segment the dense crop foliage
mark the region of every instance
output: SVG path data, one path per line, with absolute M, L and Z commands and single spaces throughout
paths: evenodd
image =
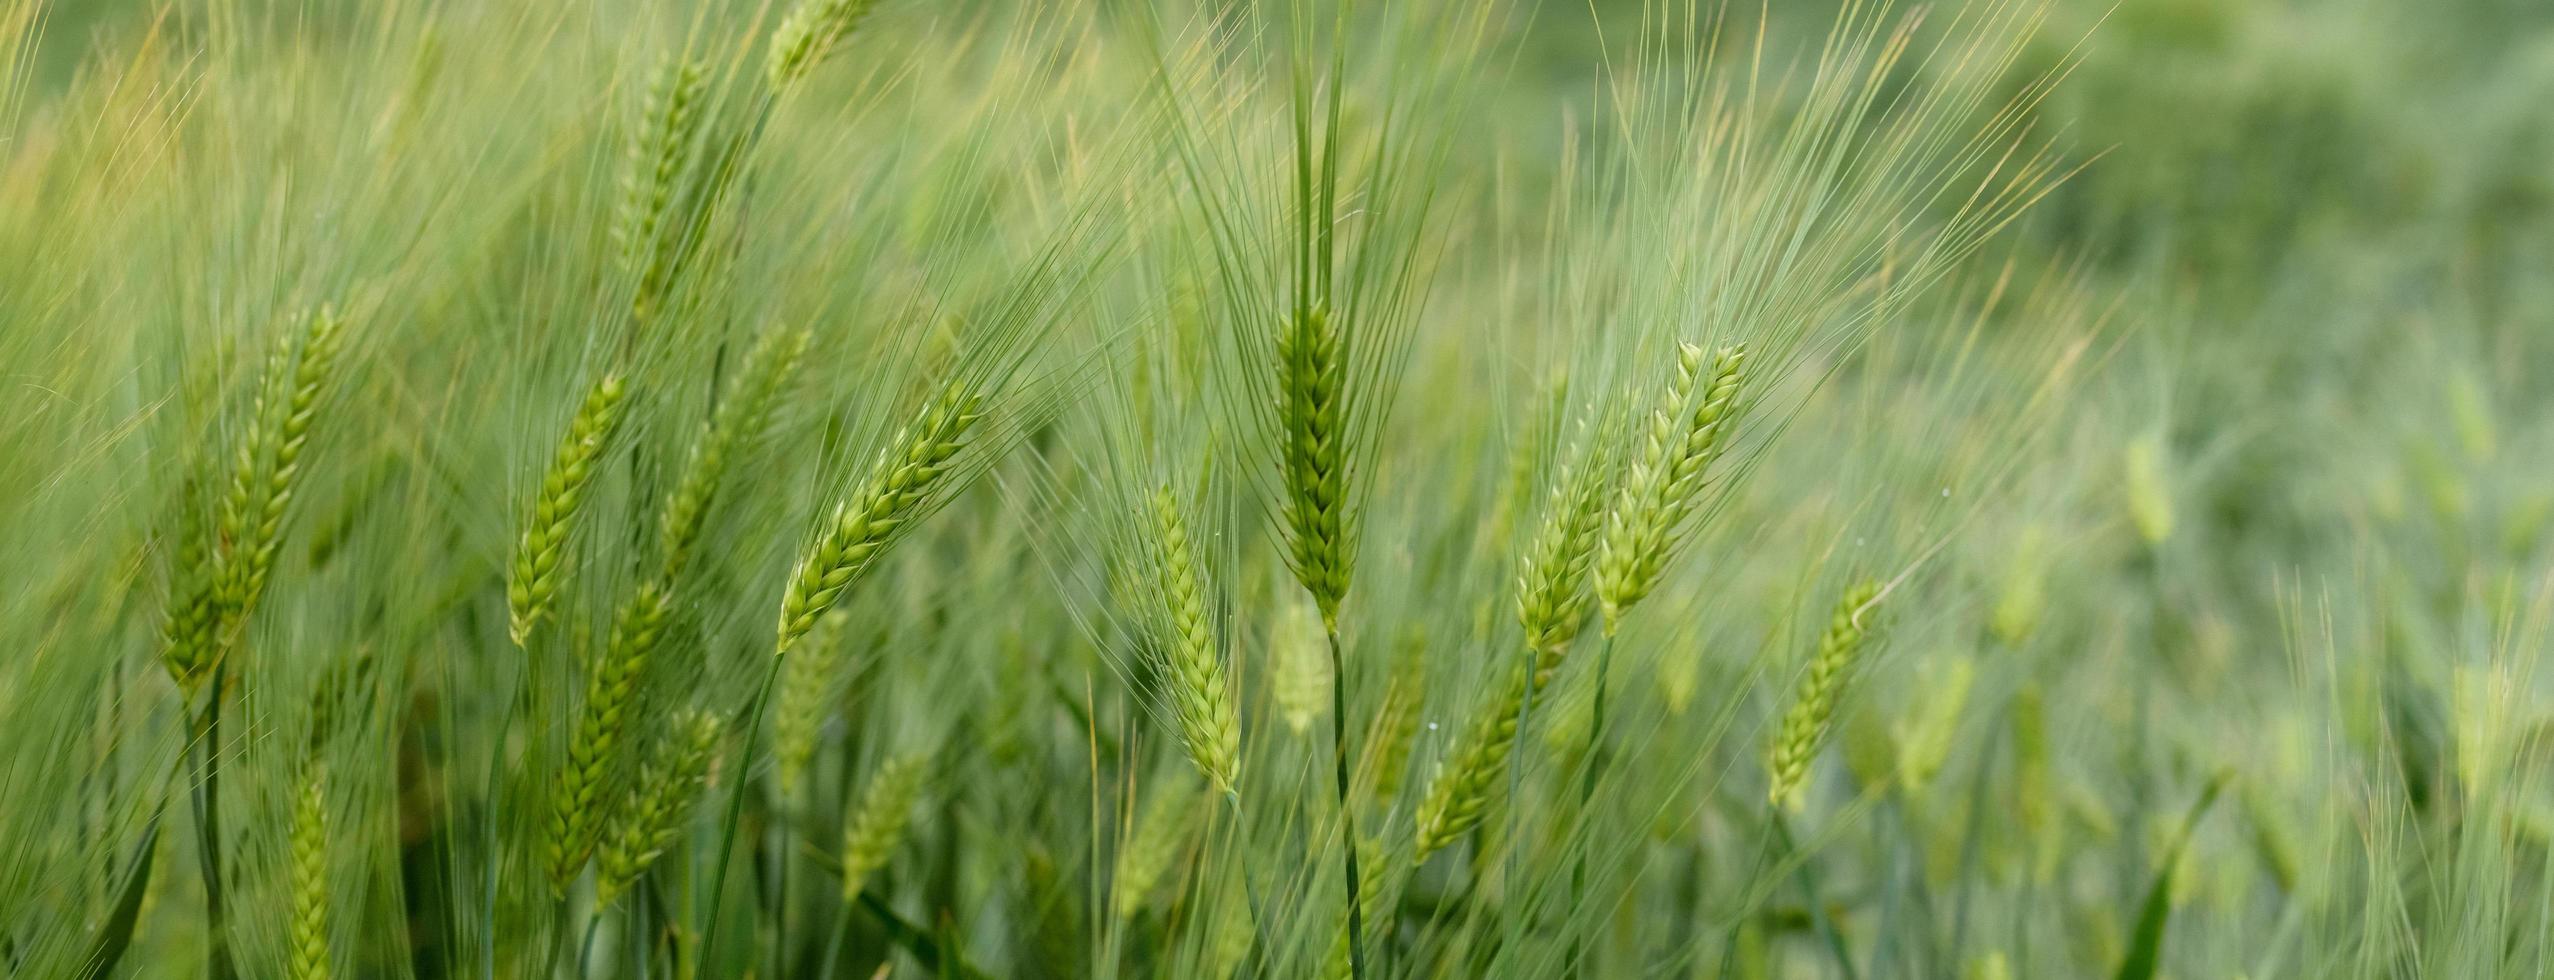
M 2200 0 L 1751 3 L 925 3 L 918 0 L 0 3 L 0 901 L 0 973 L 30 977 L 2074 977 L 2540 977 L 2554 970 L 2554 692 L 2535 674 L 2554 620 L 2554 14 L 2520 2 Z

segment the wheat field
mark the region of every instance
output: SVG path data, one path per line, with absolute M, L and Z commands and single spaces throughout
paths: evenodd
M 2554 970 L 2554 679 L 2537 679 L 2554 610 L 2554 9 L 2529 0 L 1594 0 L 1590 3 L 793 0 L 0 0 L 0 974 L 32 978 L 1967 978 L 2535 978 Z

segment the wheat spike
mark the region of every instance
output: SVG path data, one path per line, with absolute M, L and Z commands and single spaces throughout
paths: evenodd
M 856 902 L 871 876 L 885 864 L 900 843 L 912 809 L 920 793 L 925 772 L 921 755 L 901 755 L 888 760 L 873 774 L 846 823 L 842 859 L 842 892 L 845 902 Z
M 1866 582 L 1849 587 L 1837 603 L 1809 665 L 1778 728 L 1767 762 L 1770 802 L 1779 807 L 1796 806 L 1810 763 L 1826 739 L 1836 708 L 1850 674 L 1865 651 L 1873 626 L 1869 618 L 1880 591 L 1876 584 Z
M 1269 642 L 1274 660 L 1270 691 L 1286 728 L 1297 736 L 1309 735 L 1315 722 L 1328 715 L 1331 704 L 1331 685 L 1336 682 L 1316 611 L 1298 596 L 1280 595 L 1277 600 L 1284 605 L 1270 631 Z
M 1511 757 L 1520 714 L 1530 693 L 1546 690 L 1586 618 L 1588 604 L 1584 582 L 1595 545 L 1607 480 L 1592 439 L 1580 451 L 1578 460 L 1557 473 L 1517 582 L 1519 619 L 1528 641 L 1524 656 L 1486 702 L 1434 775 L 1418 812 L 1416 859 L 1423 860 L 1476 826 L 1494 796 Z
M 217 557 L 210 545 L 210 531 L 199 503 L 200 484 L 191 478 L 185 483 L 171 569 L 170 592 L 162 629 L 163 665 L 184 691 L 193 692 L 212 665 L 220 615 L 221 572 Z
M 230 647 L 264 591 L 303 469 L 302 459 L 343 338 L 342 323 L 331 308 L 323 307 L 305 315 L 302 331 L 281 333 L 259 378 L 246 428 L 231 451 L 232 466 L 209 528 L 195 505 L 198 484 L 188 481 L 178 538 L 170 604 L 163 626 L 163 663 L 184 690 L 193 692 Z
M 637 690 L 654 649 L 662 637 L 672 610 L 669 597 L 662 587 L 652 583 L 641 587 L 617 615 L 607 647 L 589 665 L 584 697 L 570 741 L 568 759 L 561 770 L 552 799 L 546 842 L 553 889 L 562 893 L 584 865 L 593 848 L 601 814 L 603 796 L 624 735 L 637 708 Z
M 510 637 L 519 648 L 526 645 L 532 629 L 548 615 L 564 576 L 563 561 L 588 481 L 616 423 L 625 389 L 620 375 L 607 373 L 589 390 L 572 420 L 541 482 L 511 564 L 508 585 Z
M 716 714 L 688 708 L 671 717 L 666 732 L 660 735 L 603 837 L 597 859 L 596 903 L 609 904 L 645 873 L 652 864 L 678 838 L 684 816 L 695 803 L 709 777 L 722 727 Z
M 315 760 L 307 764 L 300 786 L 295 791 L 287 837 L 290 851 L 291 909 L 288 976 L 293 980 L 326 980 L 331 974 L 329 950 L 328 835 L 325 801 L 325 768 Z
M 229 543 L 223 600 L 226 633 L 253 610 L 266 585 L 280 541 L 282 522 L 295 495 L 302 469 L 302 457 L 342 339 L 342 322 L 331 308 L 323 307 L 306 315 L 306 326 L 287 375 L 277 359 L 274 384 L 258 396 L 251 433 L 240 449 L 238 466 L 218 517 L 221 540 Z
M 1387 899 L 1397 882 L 1400 864 L 1386 860 L 1382 843 L 1375 838 L 1365 837 L 1358 841 L 1361 884 L 1357 892 L 1359 905 L 1368 934 L 1365 941 L 1373 944 L 1390 904 Z M 1323 960 L 1322 975 L 1325 980 L 1345 980 L 1353 975 L 1348 917 L 1343 914 Z
M 1649 418 L 1643 445 L 1626 473 L 1615 508 L 1607 520 L 1598 561 L 1598 591 L 1607 636 L 1614 634 L 1624 613 L 1649 593 L 1662 573 L 1680 527 L 1698 498 L 1709 466 L 1726 444 L 1745 374 L 1745 345 L 1724 347 L 1710 357 L 1706 378 L 1704 351 L 1694 344 L 1681 344 L 1673 380 Z
M 961 384 L 951 384 L 883 451 L 856 496 L 838 505 L 788 581 L 780 610 L 776 654 L 785 654 L 873 563 L 909 524 L 927 512 L 951 461 L 979 416 L 980 399 Z
M 1133 918 L 1143 907 L 1189 837 L 1198 796 L 1195 785 L 1186 775 L 1158 779 L 1150 799 L 1146 800 L 1118 854 L 1112 884 L 1114 911 L 1120 922 Z
M 1518 715 L 1531 683 L 1536 690 L 1548 685 L 1549 670 L 1536 671 L 1533 654 L 1521 659 L 1464 731 L 1448 756 L 1440 760 L 1417 812 L 1415 861 L 1424 862 L 1428 856 L 1453 843 L 1479 823 L 1495 793 L 1510 758 L 1517 733 Z
M 1209 623 L 1204 596 L 1206 587 L 1177 498 L 1167 486 L 1158 490 L 1150 500 L 1161 595 L 1167 608 L 1166 664 L 1175 715 L 1187 753 L 1218 793 L 1233 794 L 1237 785 L 1239 761 L 1239 723 L 1235 704 Z
M 2150 548 L 2158 547 L 2171 537 L 2175 523 L 2175 507 L 2167 473 L 2169 449 L 2161 432 L 2153 432 L 2133 440 L 2124 451 L 2123 470 L 2124 493 L 2132 523 L 2142 541 Z
M 1349 481 L 1344 400 L 1345 367 L 1341 335 L 1325 307 L 1317 305 L 1298 312 L 1279 336 L 1278 355 L 1282 459 L 1285 493 L 1283 508 L 1293 572 L 1314 598 L 1326 630 L 1336 630 L 1338 605 L 1349 587 L 1354 555 L 1348 544 Z
M 689 564 L 711 506 L 736 453 L 759 439 L 768 423 L 771 409 L 807 348 L 812 334 L 803 329 L 775 329 L 766 331 L 747 354 L 731 389 L 696 435 L 678 483 L 667 503 L 661 523 L 661 545 L 664 555 L 662 575 L 670 587 Z
M 1254 920 L 1243 888 L 1228 886 L 1210 918 L 1199 920 L 1208 931 L 1205 942 L 1209 969 L 1207 976 L 1219 980 L 1236 976 L 1258 941 L 1258 925 Z
M 1583 626 L 1589 603 L 1586 578 L 1604 516 L 1603 503 L 1609 480 L 1605 466 L 1591 444 L 1582 448 L 1573 464 L 1563 466 L 1550 490 L 1542 519 L 1524 555 L 1517 583 L 1518 616 L 1529 648 L 1539 655 L 1556 657 L 1564 654 Z
M 798 655 L 787 659 L 784 665 L 774 723 L 774 754 L 777 779 L 784 799 L 797 801 L 805 785 L 805 774 L 815 754 L 819 736 L 834 696 L 839 667 L 847 650 L 848 616 L 839 609 L 827 613 L 799 646 Z
M 660 67 L 647 90 L 628 143 L 612 234 L 623 273 L 634 280 L 633 314 L 641 318 L 650 316 L 668 284 L 677 243 L 662 240 L 668 235 L 667 218 L 680 193 L 682 180 L 691 160 L 705 100 L 706 68 L 696 60 L 678 57 Z
M 788 91 L 815 66 L 830 56 L 841 42 L 853 33 L 874 7 L 876 0 L 804 0 L 779 23 L 773 33 L 766 68 L 767 80 L 775 94 Z

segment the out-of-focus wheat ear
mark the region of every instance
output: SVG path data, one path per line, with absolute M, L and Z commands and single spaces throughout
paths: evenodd
M 1724 346 L 1706 360 L 1702 347 L 1681 343 L 1674 377 L 1648 420 L 1644 440 L 1625 475 L 1614 512 L 1607 519 L 1598 562 L 1598 592 L 1607 636 L 1615 634 L 1623 615 L 1653 589 L 1663 571 L 1680 528 L 1700 496 L 1709 465 L 1728 442 L 1745 376 L 1746 346 Z
M 637 688 L 671 615 L 670 596 L 659 584 L 643 584 L 618 613 L 606 648 L 589 663 L 583 700 L 553 796 L 545 841 L 553 888 L 562 894 L 581 870 L 594 846 L 608 781 L 637 704 Z
M 1826 739 L 1838 703 L 1854 668 L 1866 651 L 1874 629 L 1874 605 L 1879 594 L 1877 583 L 1863 582 L 1848 588 L 1835 606 L 1810 663 L 1777 730 L 1768 755 L 1769 802 L 1778 807 L 1797 807 L 1809 766 Z
M 1414 629 L 1402 639 L 1401 648 L 1391 667 L 1381 705 L 1365 740 L 1361 766 L 1367 797 L 1381 806 L 1390 803 L 1400 792 L 1426 704 L 1426 669 L 1428 637 L 1425 631 Z
M 1111 888 L 1115 915 L 1121 923 L 1131 919 L 1142 910 L 1189 838 L 1198 799 L 1197 784 L 1184 774 L 1175 772 L 1164 778 L 1153 779 L 1149 798 L 1144 801 L 1128 835 L 1118 853 Z
M 620 374 L 610 373 L 598 380 L 583 399 L 540 483 L 510 566 L 508 588 L 510 637 L 519 648 L 525 646 L 534 627 L 549 614 L 565 574 L 564 559 L 589 480 L 617 422 L 625 388 Z
M 1289 731 L 1299 737 L 1310 735 L 1315 722 L 1328 715 L 1331 704 L 1331 684 L 1336 683 L 1317 609 L 1303 602 L 1301 596 L 1282 594 L 1276 597 L 1282 607 L 1270 631 L 1269 644 L 1273 658 L 1270 685 L 1280 716 Z
M 2171 536 L 2175 523 L 2174 500 L 2167 471 L 2169 450 L 2162 432 L 2146 433 L 2130 442 L 2123 456 L 2123 492 L 2131 521 L 2141 540 L 2149 549 L 2159 547 Z
M 1385 849 L 1380 839 L 1362 836 L 1357 843 L 1361 882 L 1357 894 L 1367 935 L 1364 939 L 1371 948 L 1388 919 L 1386 915 L 1393 901 L 1397 901 L 1397 887 L 1406 864 L 1386 859 Z M 1326 980 L 1344 980 L 1353 976 L 1348 917 L 1343 913 L 1323 960 L 1322 975 Z
M 774 95 L 785 93 L 818 64 L 827 59 L 848 36 L 852 34 L 875 6 L 875 0 L 803 0 L 778 25 L 773 32 L 766 68 L 766 77 Z
M 964 383 L 951 383 L 882 452 L 857 493 L 837 505 L 787 581 L 779 617 L 775 655 L 784 655 L 870 567 L 908 524 L 929 511 L 948 468 L 980 414 L 981 399 Z
M 661 239 L 683 231 L 666 220 L 681 193 L 683 178 L 693 158 L 705 101 L 706 71 L 700 61 L 676 57 L 659 68 L 648 87 L 627 146 L 612 234 L 621 271 L 633 282 L 632 313 L 641 319 L 649 317 L 669 284 L 674 248 Z
M 1254 921 L 1245 886 L 1227 885 L 1210 918 L 1202 918 L 1199 924 L 1208 930 L 1205 943 L 1209 968 L 1206 976 L 1220 980 L 1237 976 L 1258 940 L 1258 924 Z
M 686 817 L 700 797 L 708 781 L 723 725 L 714 713 L 687 708 L 671 716 L 666 731 L 657 738 L 603 836 L 597 860 L 596 903 L 606 906 L 629 889 L 678 838 Z
M 1160 592 L 1166 608 L 1170 635 L 1165 638 L 1169 685 L 1182 740 L 1189 756 L 1219 794 L 1235 794 L 1240 761 L 1238 713 L 1208 617 L 1204 581 L 1177 497 L 1167 486 L 1156 491 L 1149 502 L 1161 581 Z
M 1350 505 L 1348 439 L 1344 407 L 1346 368 L 1341 332 L 1325 307 L 1317 305 L 1297 311 L 1278 337 L 1279 417 L 1285 497 L 1282 508 L 1293 572 L 1316 602 L 1325 630 L 1336 631 L 1338 608 L 1352 577 L 1354 553 L 1347 540 L 1347 512 Z
M 925 773 L 922 755 L 902 755 L 887 760 L 871 778 L 846 822 L 842 857 L 842 892 L 845 902 L 856 902 L 871 876 L 884 866 L 901 841 L 913 807 L 919 795 Z
M 289 977 L 293 980 L 326 980 L 331 975 L 328 876 L 330 854 L 326 808 L 324 763 L 315 759 L 306 764 L 300 783 L 295 789 L 288 833 L 290 868 Z
M 701 427 L 694 440 L 674 493 L 669 497 L 661 524 L 664 581 L 670 586 L 688 566 L 708 514 L 736 454 L 756 442 L 768 424 L 771 409 L 806 350 L 812 334 L 804 329 L 767 329 L 746 356 L 727 395 Z
M 820 618 L 817 625 L 800 644 L 796 655 L 784 662 L 774 722 L 774 754 L 777 778 L 783 799 L 799 804 L 806 783 L 805 776 L 816 752 L 819 736 L 833 699 L 838 670 L 846 652 L 848 615 L 837 609 Z

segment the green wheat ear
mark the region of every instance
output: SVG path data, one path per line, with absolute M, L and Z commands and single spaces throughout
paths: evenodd
M 319 406 L 332 379 L 343 336 L 343 321 L 327 306 L 305 315 L 303 330 L 281 334 L 259 378 L 248 425 L 231 452 L 232 466 L 209 528 L 196 509 L 197 484 L 190 480 L 176 550 L 176 573 L 163 629 L 163 663 L 184 690 L 194 691 L 231 646 L 265 589 L 304 467 L 303 459 Z
M 1166 486 L 1152 495 L 1149 508 L 1153 526 L 1160 595 L 1166 608 L 1166 671 L 1178 726 L 1189 757 L 1220 794 L 1235 794 L 1240 763 L 1238 714 L 1208 617 L 1204 595 L 1206 587 L 1178 500 Z
M 1527 638 L 1527 650 L 1469 725 L 1433 777 L 1418 812 L 1416 859 L 1422 861 L 1478 825 L 1510 764 L 1520 712 L 1532 691 L 1546 690 L 1587 617 L 1586 581 L 1610 476 L 1592 433 L 1555 477 L 1534 537 L 1530 540 L 1517 583 L 1519 620 Z
M 715 714 L 691 708 L 675 714 L 647 757 L 603 836 L 597 860 L 596 904 L 608 905 L 635 883 L 679 837 L 684 819 L 707 783 L 723 725 Z
M 1836 604 L 1809 665 L 1778 728 L 1768 754 L 1769 802 L 1778 807 L 1797 807 L 1808 768 L 1830 732 L 1834 713 L 1853 670 L 1867 649 L 1872 632 L 1871 616 L 1881 590 L 1876 583 L 1864 582 L 1848 588 Z
M 806 784 L 806 772 L 817 750 L 820 731 L 832 703 L 839 667 L 847 651 L 848 614 L 838 608 L 822 616 L 783 668 L 773 728 L 776 775 L 783 799 L 797 805 Z
M 706 99 L 706 68 L 696 60 L 681 58 L 666 62 L 649 85 L 628 144 L 612 234 L 622 273 L 633 281 L 632 313 L 641 318 L 649 317 L 670 281 L 679 242 L 669 241 L 668 217 L 681 193 L 683 179 L 693 157 Z
M 604 375 L 588 392 L 572 420 L 542 479 L 512 560 L 508 584 L 509 635 L 518 647 L 525 646 L 534 627 L 550 612 L 565 573 L 563 560 L 583 502 L 585 488 L 614 428 L 625 391 L 621 377 L 617 373 Z
M 773 32 L 766 67 L 767 82 L 774 93 L 785 93 L 818 64 L 830 56 L 844 39 L 853 33 L 874 7 L 876 0 L 805 0 L 782 19 Z
M 287 834 L 290 857 L 290 911 L 288 973 L 290 980 L 326 980 L 330 977 L 328 868 L 330 854 L 326 806 L 324 765 L 316 760 L 308 763 L 299 786 L 295 789 Z
M 1190 836 L 1198 795 L 1194 779 L 1175 771 L 1167 778 L 1156 779 L 1150 797 L 1145 800 L 1118 855 L 1111 884 L 1114 913 L 1122 923 L 1140 912 Z
M 670 594 L 660 585 L 651 583 L 642 586 L 618 614 L 605 650 L 589 664 L 584 695 L 571 736 L 568 759 L 560 771 L 552 800 L 545 841 L 554 891 L 563 892 L 582 869 L 595 844 L 608 779 L 625 734 L 638 708 L 638 687 L 672 613 Z
M 670 586 L 688 567 L 711 507 L 737 454 L 760 438 L 767 427 L 771 412 L 808 347 L 812 335 L 805 329 L 767 329 L 747 354 L 734 383 L 695 437 L 675 492 L 669 497 L 661 522 L 661 545 L 664 553 L 662 579 Z
M 948 468 L 980 414 L 981 399 L 962 384 L 952 383 L 885 449 L 853 497 L 838 504 L 791 575 L 785 589 L 777 628 L 776 655 L 783 655 L 858 581 L 911 523 L 926 514 L 936 501 Z
M 1663 571 L 1681 525 L 1699 498 L 1709 465 L 1727 444 L 1745 374 L 1745 345 L 1725 346 L 1711 356 L 1706 374 L 1704 351 L 1694 344 L 1681 344 L 1674 376 L 1649 419 L 1643 443 L 1626 472 L 1614 512 L 1608 517 L 1598 565 L 1598 591 L 1607 636 L 1614 635 L 1624 614 L 1652 590 Z
M 1336 630 L 1338 606 L 1347 591 L 1353 568 L 1353 550 L 1346 541 L 1349 488 L 1348 435 L 1344 419 L 1345 369 L 1341 334 L 1325 306 L 1315 305 L 1297 312 L 1277 341 L 1280 434 L 1285 495 L 1283 515 L 1288 531 L 1289 555 L 1295 574 L 1314 598 L 1326 630 Z
M 846 823 L 842 856 L 842 894 L 846 902 L 856 902 L 871 876 L 885 865 L 902 838 L 913 807 L 919 796 L 925 771 L 920 755 L 901 755 L 888 760 L 872 776 Z

